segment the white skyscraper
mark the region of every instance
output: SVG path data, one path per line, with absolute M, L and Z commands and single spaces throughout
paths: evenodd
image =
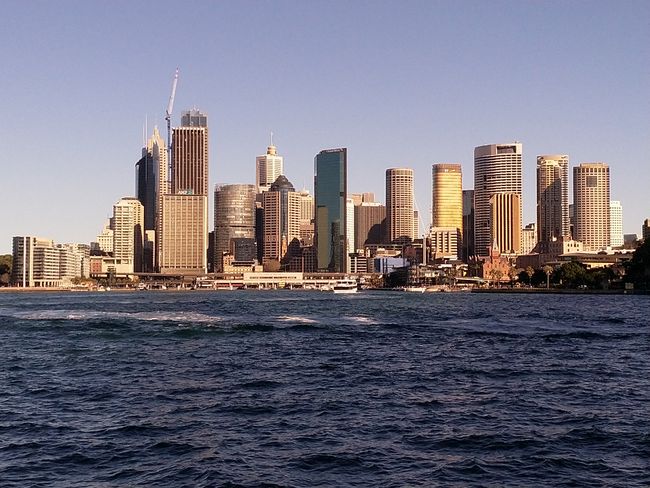
M 144 208 L 138 199 L 133 197 L 126 197 L 121 199 L 113 207 L 113 256 L 116 260 L 120 260 L 125 272 L 141 271 L 144 232 Z
M 623 211 L 620 201 L 610 201 L 610 246 L 614 248 L 617 247 L 622 247 L 624 243 L 623 234 L 623 227 L 622 223 Z
M 279 176 L 283 174 L 283 157 L 278 155 L 277 154 L 276 146 L 274 146 L 271 137 L 271 142 L 267 149 L 266 154 L 256 157 L 256 182 L 257 192 L 261 193 L 269 190 L 270 186 L 274 183 Z

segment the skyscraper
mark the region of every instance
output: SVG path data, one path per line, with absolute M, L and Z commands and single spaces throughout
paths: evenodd
M 510 143 L 508 144 L 493 144 L 476 147 L 474 151 L 474 200 L 475 218 L 474 222 L 475 248 L 475 253 L 480 256 L 488 256 L 488 249 L 493 243 L 490 200 L 495 193 L 514 193 L 519 195 L 519 201 L 521 206 L 522 180 L 522 143 Z M 515 225 L 519 233 L 522 226 L 520 221 Z M 521 219 L 521 207 L 518 214 Z M 496 242 L 500 247 L 502 243 Z
M 154 226 L 155 234 L 154 269 L 158 269 L 162 250 L 162 214 L 163 196 L 170 192 L 169 172 L 168 161 L 168 153 L 165 143 L 160 134 L 157 126 L 155 126 L 152 135 L 147 142 L 146 148 L 143 148 L 143 154 L 145 152 L 151 156 L 155 170 L 156 185 L 155 190 L 155 207 Z M 146 204 L 145 207 L 145 222 L 146 220 Z M 147 228 L 144 230 L 151 230 Z
M 255 239 L 255 205 L 256 189 L 254 185 L 246 184 L 231 184 L 229 185 L 216 185 L 214 193 L 214 255 L 215 271 L 222 272 L 222 262 L 221 257 L 231 249 L 231 239 Z
M 208 186 L 208 137 L 207 116 L 197 110 L 182 113 L 182 126 L 174 128 L 172 136 L 172 165 L 170 193 L 163 196 L 162 216 L 162 229 L 160 271 L 164 273 L 175 273 L 198 274 L 207 272 L 208 222 L 207 214 Z
M 171 190 L 174 195 L 202 195 L 207 197 L 208 193 L 208 137 L 207 116 L 196 110 L 182 113 L 182 125 L 173 129 L 172 140 L 172 169 Z
M 515 193 L 499 192 L 492 194 L 490 201 L 490 220 L 491 226 L 490 233 L 492 240 L 492 244 L 497 246 L 499 250 L 502 254 L 517 254 L 521 253 L 521 233 L 522 227 L 521 204 L 520 193 Z
M 277 150 L 271 139 L 271 143 L 268 147 L 265 155 L 256 156 L 256 180 L 257 192 L 261 193 L 268 190 L 278 177 L 283 174 L 283 157 L 277 154 Z
M 415 238 L 415 228 L 413 170 L 405 168 L 391 168 L 386 170 L 386 205 L 388 238 L 390 242 L 403 243 L 407 243 L 411 241 Z
M 287 264 L 291 257 L 299 254 L 300 244 L 300 228 L 302 208 L 302 198 L 300 193 L 296 192 L 294 187 L 284 175 L 280 175 L 263 195 L 264 223 L 263 260 L 275 260 L 282 264 Z
M 155 230 L 156 208 L 156 196 L 157 178 L 156 176 L 157 170 L 153 156 L 145 147 L 142 151 L 142 158 L 135 164 L 136 174 L 136 196 L 142 205 L 144 210 L 144 230 Z
M 570 235 L 569 206 L 569 176 L 568 171 L 570 158 L 566 155 L 539 155 L 537 159 L 537 240 L 541 242 L 548 242 Z
M 386 207 L 378 202 L 370 202 L 362 201 L 360 204 L 355 206 L 355 249 L 362 250 L 366 244 L 379 244 L 384 242 L 385 236 Z
M 455 257 L 459 257 L 462 244 L 463 216 L 462 168 L 460 164 L 450 164 L 442 163 L 432 165 L 432 210 L 431 229 L 435 231 L 442 229 L 456 229 L 456 235 L 454 239 L 435 239 L 443 247 L 431 249 L 433 255 L 441 255 Z M 432 235 L 439 236 L 436 232 Z
M 463 224 L 462 247 L 462 259 L 464 262 L 468 262 L 469 258 L 475 255 L 474 246 L 474 190 L 462 190 L 463 206 Z
M 144 238 L 144 207 L 138 199 L 133 197 L 123 197 L 113 207 L 113 256 L 121 265 L 121 272 L 131 273 L 142 271 L 142 265 Z
M 583 163 L 573 168 L 575 224 L 575 239 L 582 242 L 585 250 L 598 250 L 608 246 L 610 242 L 610 178 L 608 165 L 601 163 Z
M 315 158 L 315 175 L 314 179 L 315 199 L 315 243 L 317 251 L 316 267 L 319 271 L 340 272 L 345 272 L 346 264 L 347 225 L 346 218 L 347 183 L 347 148 L 322 150 Z
M 610 203 L 610 246 L 614 248 L 623 246 L 624 242 L 623 235 L 623 210 L 620 201 L 612 201 Z

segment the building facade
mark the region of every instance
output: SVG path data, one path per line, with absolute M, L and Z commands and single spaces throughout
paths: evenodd
M 474 248 L 474 190 L 462 190 L 463 208 L 463 232 L 461 245 L 462 245 L 461 259 L 466 263 L 469 261 L 469 258 L 475 255 Z
M 124 197 L 117 202 L 113 207 L 113 256 L 120 265 L 120 273 L 125 273 L 142 272 L 144 242 L 144 207 L 138 199 L 133 197 Z
M 623 211 L 621 202 L 612 200 L 610 203 L 610 247 L 615 248 L 621 247 L 624 245 L 623 230 Z
M 451 251 L 449 245 L 453 242 L 455 246 L 454 255 L 456 260 L 461 254 L 463 227 L 463 207 L 462 170 L 460 164 L 441 163 L 432 165 L 432 204 L 431 227 L 435 229 L 442 229 L 457 228 L 457 236 L 452 239 L 438 239 L 434 241 L 444 246 L 437 248 L 433 247 L 433 240 L 431 246 L 431 253 L 449 255 Z
M 347 191 L 347 148 L 341 148 L 321 151 L 315 158 L 314 196 L 315 202 L 315 233 L 314 238 L 316 249 L 316 267 L 317 271 L 345 272 L 347 261 L 346 257 L 347 241 L 346 231 L 347 227 L 346 209 Z
M 500 250 L 501 254 L 510 255 L 516 255 L 521 253 L 521 233 L 522 227 L 521 204 L 520 193 L 504 193 L 493 193 L 490 199 L 490 221 L 491 225 L 490 234 L 493 244 Z
M 600 163 L 583 163 L 573 168 L 575 226 L 575 239 L 582 242 L 586 251 L 597 251 L 610 245 L 610 177 L 608 164 Z
M 284 175 L 280 175 L 263 195 L 264 222 L 263 227 L 263 263 L 270 261 L 276 261 L 281 264 L 287 264 L 293 256 L 299 255 L 300 245 L 300 228 L 302 209 L 302 199 L 300 193 L 296 192 L 294 187 Z
M 569 204 L 569 157 L 565 155 L 539 155 L 537 159 L 537 241 L 542 242 L 549 242 L 570 235 Z
M 383 243 L 386 239 L 385 235 L 386 207 L 378 202 L 368 202 L 362 201 L 354 207 L 355 217 L 355 250 L 359 251 L 364 249 L 366 245 Z
M 228 185 L 216 185 L 214 193 L 214 264 L 216 272 L 223 272 L 221 256 L 232 251 L 232 239 L 255 239 L 255 209 L 256 189 L 254 185 L 246 184 L 230 184 Z
M 386 220 L 389 242 L 408 243 L 415 239 L 416 225 L 414 209 L 414 197 L 413 170 L 406 168 L 391 168 L 386 170 Z
M 170 182 L 170 193 L 162 196 L 162 222 L 160 273 L 203 274 L 207 272 L 208 227 L 208 131 L 207 116 L 196 109 L 182 113 L 181 126 L 173 129 L 172 138 L 172 156 Z
M 474 219 L 475 253 L 479 256 L 488 256 L 493 239 L 491 232 L 494 227 L 491 221 L 491 209 L 490 200 L 495 193 L 512 193 L 520 195 L 519 202 L 521 202 L 522 185 L 522 143 L 509 143 L 507 144 L 493 144 L 476 147 L 474 151 Z M 521 221 L 519 221 L 516 233 L 521 230 Z M 518 213 L 521 217 L 521 207 Z
M 274 146 L 272 140 L 271 143 L 268 147 L 265 155 L 256 156 L 256 180 L 257 193 L 261 193 L 268 190 L 278 177 L 283 174 L 283 157 L 278 155 L 276 146 Z

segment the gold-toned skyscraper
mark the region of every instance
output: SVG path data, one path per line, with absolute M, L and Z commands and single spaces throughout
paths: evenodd
M 433 256 L 446 256 L 458 258 L 462 242 L 463 220 L 462 168 L 460 164 L 441 163 L 432 165 L 432 204 L 431 235 L 437 238 L 432 241 L 431 251 Z M 455 232 L 457 236 L 448 237 L 444 239 L 439 237 L 443 228 L 446 234 Z

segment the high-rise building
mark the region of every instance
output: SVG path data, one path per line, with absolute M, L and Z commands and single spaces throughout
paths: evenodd
M 378 202 L 368 202 L 362 201 L 360 204 L 355 206 L 355 250 L 363 250 L 366 245 L 373 244 L 380 244 L 385 242 L 385 231 L 386 207 Z
M 613 248 L 622 247 L 624 243 L 623 234 L 623 210 L 620 201 L 612 201 L 610 203 L 610 246 Z
M 537 240 L 541 242 L 549 242 L 570 235 L 569 202 L 569 157 L 565 155 L 539 155 L 537 159 Z
M 391 168 L 386 170 L 386 214 L 388 236 L 389 242 L 402 243 L 407 243 L 412 241 L 415 237 L 414 191 L 413 176 L 413 170 L 406 168 Z
M 538 239 L 536 225 L 535 223 L 530 223 L 524 227 L 521 232 L 521 254 L 530 254 L 534 249 Z
M 268 190 L 278 177 L 283 174 L 283 157 L 278 155 L 276 146 L 274 146 L 272 140 L 270 144 L 267 148 L 266 155 L 261 155 L 256 157 L 256 180 L 257 192 L 261 193 Z
M 431 225 L 432 229 L 445 229 L 456 228 L 457 236 L 448 239 L 439 238 L 442 234 L 433 232 L 436 237 L 435 242 L 444 247 L 434 248 L 432 240 L 431 251 L 436 255 L 443 255 L 458 258 L 461 253 L 463 225 L 463 203 L 462 180 L 462 170 L 460 164 L 441 163 L 432 165 L 432 212 Z
M 650 239 L 650 219 L 645 219 L 643 224 L 642 227 L 642 237 L 644 241 L 648 239 Z
M 474 190 L 462 190 L 463 208 L 463 223 L 462 246 L 461 258 L 464 262 L 468 262 L 469 258 L 475 255 L 474 248 Z
M 113 257 L 122 265 L 120 271 L 125 273 L 142 272 L 142 264 L 144 240 L 144 207 L 138 199 L 133 197 L 124 197 L 117 202 L 113 207 Z
M 196 110 L 182 113 L 182 125 L 173 129 L 172 138 L 172 163 L 171 190 L 174 195 L 202 195 L 207 197 L 208 193 L 208 137 L 207 116 Z
M 207 272 L 208 224 L 208 137 L 207 116 L 196 109 L 182 114 L 180 127 L 174 128 L 172 135 L 172 156 L 170 193 L 162 196 L 162 227 L 160 272 L 167 273 L 201 274 Z
M 345 272 L 347 242 L 346 231 L 347 227 L 346 216 L 347 184 L 347 148 L 322 150 L 315 158 L 315 175 L 314 179 L 315 199 L 315 228 L 316 266 L 318 271 Z
M 609 246 L 610 242 L 610 180 L 609 165 L 602 163 L 583 163 L 573 168 L 575 227 L 575 239 L 582 242 L 586 251 L 595 251 Z
M 476 147 L 474 151 L 474 201 L 475 217 L 474 221 L 475 253 L 480 256 L 488 256 L 490 247 L 493 243 L 492 229 L 490 200 L 495 193 L 513 193 L 519 195 L 519 201 L 521 205 L 522 181 L 522 143 L 509 143 L 507 144 L 493 144 Z M 517 224 L 512 224 L 518 234 L 521 229 L 521 219 Z M 521 218 L 521 206 L 518 214 Z
M 263 253 L 263 259 L 265 263 L 271 260 L 277 261 L 281 264 L 287 264 L 293 256 L 298 256 L 300 248 L 300 227 L 302 208 L 302 201 L 301 194 L 295 191 L 294 187 L 284 175 L 280 175 L 263 195 L 264 222 Z
M 231 184 L 229 185 L 216 185 L 214 193 L 214 261 L 215 271 L 222 272 L 222 255 L 231 251 L 233 239 L 255 239 L 255 207 L 256 189 L 254 185 L 248 184 Z
M 147 149 L 143 147 L 141 159 L 135 164 L 136 176 L 136 196 L 142 205 L 144 210 L 144 226 L 143 230 L 151 230 L 155 229 L 156 208 L 156 187 L 157 185 L 156 168 L 153 156 L 149 153 Z
M 502 254 L 508 254 L 515 255 L 521 253 L 521 231 L 522 227 L 521 204 L 520 193 L 500 193 L 493 193 L 490 199 L 490 220 L 491 226 L 490 233 L 492 240 L 492 245 L 497 247 Z
M 354 200 L 351 198 L 346 198 L 346 242 L 347 240 L 346 249 L 346 272 L 351 272 L 351 263 L 350 256 L 356 252 L 355 245 L 355 209 Z
M 162 247 L 162 197 L 170 192 L 168 156 L 166 145 L 160 134 L 157 126 L 155 126 L 152 135 L 147 142 L 146 148 L 143 148 L 143 154 L 145 152 L 151 156 L 155 170 L 156 187 L 155 188 L 155 208 L 154 227 L 155 233 L 153 257 L 153 265 L 154 269 L 158 269 Z M 147 216 L 146 204 L 142 203 L 145 205 L 145 221 Z M 150 230 L 149 227 L 144 230 Z
M 208 225 L 207 204 L 207 196 L 199 195 L 169 194 L 163 196 L 162 229 L 163 250 L 160 262 L 160 272 L 170 274 L 201 274 L 207 272 L 207 242 L 208 234 L 206 230 Z

